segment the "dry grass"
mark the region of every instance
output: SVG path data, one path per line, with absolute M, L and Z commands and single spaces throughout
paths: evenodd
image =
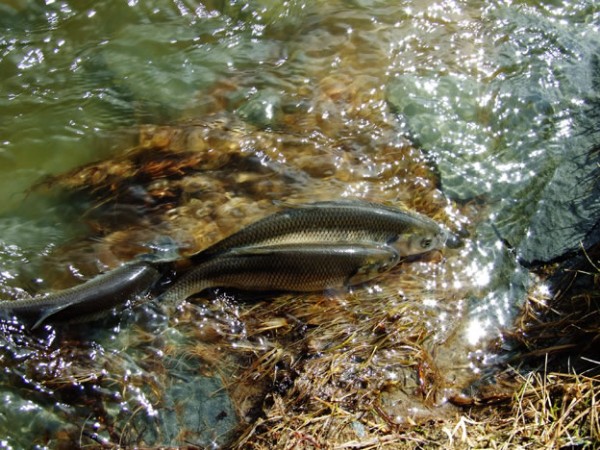
M 560 373 L 543 374 L 532 372 L 524 377 L 521 388 L 517 394 L 512 409 L 512 415 L 514 422 L 509 438 L 521 444 L 529 441 L 546 448 L 592 445 L 600 440 L 599 404 L 600 398 L 600 378 L 574 374 Z
M 246 375 L 251 377 L 265 370 L 273 379 L 272 389 L 263 403 L 263 415 L 245 429 L 235 444 L 235 448 L 267 449 L 316 448 L 328 449 L 435 448 L 469 449 L 474 448 L 511 449 L 600 448 L 600 361 L 589 356 L 598 353 L 595 343 L 599 336 L 597 273 L 582 267 L 597 257 L 597 249 L 593 249 L 578 260 L 572 260 L 569 267 L 552 268 L 554 296 L 538 286 L 533 290 L 518 322 L 518 331 L 511 335 L 519 349 L 511 363 L 518 363 L 520 368 L 507 367 L 497 378 L 497 384 L 481 389 L 475 397 L 451 397 L 453 405 L 439 397 L 443 390 L 443 383 L 427 350 L 426 342 L 415 328 L 410 330 L 389 322 L 375 313 L 386 333 L 377 341 L 350 333 L 343 337 L 333 330 L 353 330 L 356 334 L 362 328 L 339 324 L 320 325 L 321 342 L 305 348 L 311 356 L 303 360 L 294 360 L 292 349 L 274 348 L 259 358 Z M 391 383 L 376 364 L 387 347 L 402 350 L 393 356 L 405 369 L 413 371 L 414 383 Z M 398 390 L 404 391 L 406 403 L 414 407 L 417 397 L 425 407 L 422 414 L 390 415 L 390 411 L 400 411 L 397 405 L 391 409 L 392 399 L 399 402 Z M 309 305 L 297 305 L 299 312 L 304 311 L 303 321 L 312 321 Z M 290 321 L 276 320 L 271 323 L 273 328 L 290 329 Z M 397 335 L 416 337 L 412 342 L 401 342 Z M 332 317 L 349 317 L 339 311 L 333 311 Z M 279 384 L 284 378 L 288 384 L 284 389 Z
M 496 449 L 531 448 L 597 448 L 600 441 L 600 378 L 573 374 L 531 372 L 521 378 L 519 387 L 508 404 L 484 406 L 472 406 L 450 418 L 420 420 L 416 422 L 396 423 L 383 412 L 379 404 L 381 396 L 373 392 L 359 395 L 360 407 L 345 407 L 348 398 L 330 402 L 318 397 L 306 398 L 294 398 L 303 387 L 299 386 L 287 396 L 273 395 L 265 416 L 250 426 L 235 444 L 236 448 L 264 449 L 269 448 L 287 449 L 292 448 L 362 449 L 397 448 L 492 448 Z

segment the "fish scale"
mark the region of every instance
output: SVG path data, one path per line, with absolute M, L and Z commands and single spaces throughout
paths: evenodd
M 184 300 L 194 294 L 209 288 L 222 287 L 266 291 L 296 291 L 305 292 L 318 291 L 333 288 L 342 288 L 368 281 L 392 268 L 399 262 L 400 256 L 392 247 L 360 244 L 345 245 L 339 244 L 288 244 L 286 245 L 236 249 L 201 264 L 184 275 L 158 299 L 164 303 L 174 303 Z

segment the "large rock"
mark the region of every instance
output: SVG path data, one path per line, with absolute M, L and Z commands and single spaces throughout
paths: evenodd
M 517 250 L 518 259 L 526 265 L 555 260 L 576 250 L 584 239 L 598 241 L 590 232 L 600 218 L 600 192 L 598 169 L 598 152 L 591 151 L 599 144 L 600 137 L 591 114 L 600 109 L 598 100 L 600 65 L 596 56 L 599 46 L 596 38 L 580 30 L 580 38 L 571 30 L 566 31 L 550 20 L 507 7 L 491 19 L 490 31 L 500 44 L 488 50 L 497 76 L 484 80 L 468 75 L 425 73 L 405 75 L 395 78 L 388 88 L 388 101 L 399 119 L 400 130 L 429 152 L 439 172 L 441 186 L 447 196 L 457 201 L 484 200 L 490 207 L 489 219 L 503 240 Z M 551 35 L 554 45 L 547 46 Z
M 583 246 L 588 247 L 600 242 L 600 234 L 597 230 L 600 219 L 600 177 L 598 166 L 600 159 L 596 151 L 583 152 L 579 155 L 574 155 L 570 158 L 565 158 L 556 169 L 552 178 L 545 187 L 540 200 L 535 206 L 535 212 L 531 217 L 526 239 L 523 239 L 519 247 L 519 255 L 522 261 L 527 264 L 551 261 L 561 256 L 570 254 Z

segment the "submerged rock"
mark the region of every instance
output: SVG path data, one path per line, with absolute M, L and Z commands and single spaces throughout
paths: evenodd
M 397 115 L 401 132 L 408 135 L 430 155 L 437 167 L 443 192 L 452 199 L 463 202 L 475 199 L 489 202 L 489 216 L 502 240 L 517 251 L 520 261 L 526 265 L 551 261 L 576 250 L 585 239 L 598 240 L 588 235 L 600 218 L 600 186 L 598 182 L 598 153 L 590 150 L 598 145 L 599 134 L 593 132 L 595 124 L 585 117 L 585 103 L 597 99 L 599 70 L 596 47 L 587 42 L 575 42 L 574 37 L 547 19 L 526 14 L 516 17 L 514 10 L 507 8 L 496 11 L 496 20 L 510 19 L 517 29 L 502 29 L 512 37 L 504 41 L 496 35 L 501 45 L 489 50 L 497 76 L 490 81 L 468 75 L 411 74 L 398 77 L 388 86 L 387 100 Z M 544 39 L 542 35 L 553 35 L 556 41 L 552 48 L 537 47 Z M 561 64 L 553 64 L 549 52 L 562 54 Z M 530 58 L 522 59 L 523 52 L 532 53 Z
M 265 90 L 252 95 L 238 110 L 239 116 L 246 121 L 260 127 L 267 127 L 272 126 L 277 123 L 277 119 L 281 116 L 281 100 L 275 92 Z
M 44 405 L 31 400 L 21 398 L 16 392 L 3 392 L 0 408 L 0 424 L 13 432 L 9 435 L 4 435 L 0 441 L 1 448 L 51 448 L 73 448 L 78 446 L 76 440 L 69 438 L 77 433 L 76 427 L 72 424 L 65 423 L 58 406 L 54 411 L 50 410 Z M 47 436 L 53 436 L 53 440 L 47 440 Z M 64 404 L 61 409 L 69 409 Z
M 600 223 L 600 176 L 598 169 L 599 160 L 597 151 L 563 160 L 550 181 L 543 190 L 540 201 L 535 205 L 536 209 L 531 219 L 526 238 L 522 242 L 518 249 L 519 256 L 523 262 L 528 265 L 541 262 L 550 262 L 564 255 L 573 253 L 582 247 L 588 248 L 600 241 L 598 230 Z

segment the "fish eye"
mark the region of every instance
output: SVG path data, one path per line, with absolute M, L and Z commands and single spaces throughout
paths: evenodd
M 423 238 L 420 242 L 420 246 L 424 249 L 429 248 L 432 244 L 434 239 L 426 237 L 428 238 Z

